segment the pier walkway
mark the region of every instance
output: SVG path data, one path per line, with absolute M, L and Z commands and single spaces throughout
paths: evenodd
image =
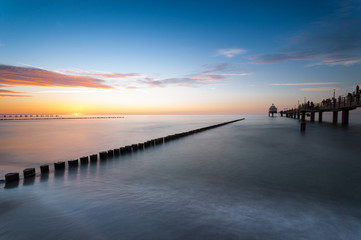
M 281 111 L 279 112 L 281 116 L 285 115 L 286 117 L 304 120 L 305 122 L 306 116 L 310 116 L 310 122 L 315 122 L 315 114 L 318 113 L 318 123 L 323 121 L 322 115 L 323 117 L 323 112 L 333 112 L 333 118 L 332 122 L 337 124 L 338 120 L 338 112 L 342 112 L 342 124 L 346 126 L 349 122 L 349 111 L 353 110 L 361 106 L 360 96 L 361 92 L 358 85 L 353 93 L 348 93 L 346 97 L 339 96 L 338 98 L 333 97 L 332 99 L 325 99 L 320 103 L 315 104 L 308 101 L 307 103 L 301 104 L 297 108 Z

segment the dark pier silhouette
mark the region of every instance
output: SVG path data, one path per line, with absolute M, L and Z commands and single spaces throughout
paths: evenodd
M 357 84 L 356 89 L 353 93 L 348 93 L 345 97 L 339 96 L 336 98 L 334 93 L 333 99 L 325 99 L 320 103 L 315 104 L 309 101 L 307 103 L 301 104 L 296 108 L 291 109 L 279 112 L 282 118 L 284 114 L 285 116 L 291 118 L 299 119 L 304 122 L 306 119 L 306 115 L 310 117 L 310 122 L 315 122 L 315 118 L 316 112 L 318 115 L 318 122 L 323 122 L 323 112 L 332 112 L 333 114 L 332 122 L 337 124 L 338 120 L 338 112 L 342 112 L 342 121 L 341 121 L 343 125 L 348 125 L 349 121 L 349 112 L 361 106 L 360 96 L 361 92 Z

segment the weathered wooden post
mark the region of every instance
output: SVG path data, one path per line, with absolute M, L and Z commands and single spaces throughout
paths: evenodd
M 347 125 L 349 122 L 349 111 L 348 109 L 344 109 L 343 111 L 342 109 L 342 123 L 343 125 Z
M 336 124 L 338 120 L 338 111 L 333 111 L 333 123 Z
M 313 111 L 312 110 L 311 115 L 310 121 L 313 122 L 315 121 L 315 112 Z
M 77 167 L 78 165 L 78 159 L 72 159 L 74 160 L 69 160 L 68 162 L 68 166 L 71 167 Z
M 108 150 L 108 157 L 114 157 L 114 150 L 112 149 L 110 150 Z
M 5 176 L 5 180 L 6 182 L 19 181 L 20 177 L 19 179 L 19 173 L 7 173 Z
M 92 154 L 94 155 L 90 155 L 90 161 L 92 162 L 96 162 L 98 158 L 97 155 L 98 154 Z
M 322 120 L 323 116 L 323 112 L 321 111 L 319 111 L 319 122 L 321 123 L 323 119 Z
M 133 152 L 134 152 L 138 150 L 138 145 L 137 144 L 133 144 L 131 145 L 132 147 Z
M 108 155 L 108 152 L 104 151 L 100 152 L 99 153 L 99 157 L 102 161 L 103 160 L 107 159 Z
M 122 154 L 122 155 L 126 153 L 126 151 L 125 147 L 120 147 L 120 154 Z
M 25 178 L 35 177 L 36 173 L 35 172 L 35 168 L 27 168 L 23 170 L 24 179 Z
M 119 156 L 120 154 L 120 150 L 121 149 L 117 148 L 115 149 L 114 150 L 114 156 Z
M 304 122 L 305 120 L 306 112 L 304 111 L 300 114 L 302 114 L 301 117 L 301 121 Z
M 61 161 L 62 162 L 58 162 L 54 163 L 54 169 L 57 170 L 64 170 L 65 168 L 65 162 Z
M 49 165 L 42 165 L 40 166 L 41 174 L 48 174 L 49 172 Z
M 84 165 L 88 164 L 89 160 L 88 156 L 84 156 L 80 158 L 80 162 L 83 166 Z
M 128 146 L 125 146 L 125 151 L 128 153 L 132 152 L 132 147 L 130 145 L 126 145 Z

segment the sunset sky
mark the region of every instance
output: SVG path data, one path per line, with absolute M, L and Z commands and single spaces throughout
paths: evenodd
M 272 102 L 280 109 L 293 107 L 305 99 L 317 102 L 332 96 L 334 88 L 339 96 L 354 91 L 354 87 L 361 82 L 361 0 L 291 1 L 195 1 L 102 1 L 34 1 L 0 0 L 0 113 L 70 114 L 226 114 L 265 113 Z

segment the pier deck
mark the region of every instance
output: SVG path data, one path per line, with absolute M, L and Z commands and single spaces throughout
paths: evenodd
M 342 112 L 342 124 L 346 126 L 349 122 L 349 111 L 353 110 L 361 106 L 360 94 L 361 94 L 359 87 L 357 86 L 355 92 L 349 94 L 345 97 L 341 97 L 335 98 L 323 100 L 321 103 L 313 104 L 313 102 L 308 102 L 300 105 L 296 108 L 291 109 L 282 111 L 279 112 L 281 116 L 285 115 L 286 117 L 298 119 L 305 121 L 306 115 L 310 115 L 310 121 L 315 123 L 315 113 L 318 112 L 318 122 L 322 122 L 323 120 L 322 116 L 324 112 L 333 112 L 333 123 L 338 123 L 338 112 Z

